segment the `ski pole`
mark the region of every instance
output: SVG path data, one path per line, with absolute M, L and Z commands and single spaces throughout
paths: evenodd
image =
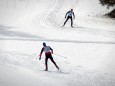
M 67 58 L 67 57 L 54 53 L 54 55 L 61 56 L 59 57 Z
M 58 25 L 59 27 L 65 19 L 64 17 Z

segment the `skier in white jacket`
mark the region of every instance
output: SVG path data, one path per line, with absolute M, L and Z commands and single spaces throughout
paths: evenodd
M 67 17 L 66 22 L 65 20 L 63 27 L 65 25 L 69 18 L 70 20 L 71 18 L 71 27 L 73 27 L 73 17 L 75 20 L 75 16 L 72 8 L 71 10 L 66 13 L 65 18 Z
M 45 60 L 45 64 L 46 68 L 45 71 L 48 71 L 48 66 L 47 63 L 49 58 L 54 64 L 59 71 L 59 68 L 53 59 L 52 54 L 53 54 L 53 50 L 50 46 L 46 46 L 46 43 L 44 41 L 43 46 L 43 47 L 41 51 L 39 56 L 40 56 L 39 60 L 40 59 L 41 61 L 41 56 L 43 51 L 45 52 L 45 56 L 46 56 Z

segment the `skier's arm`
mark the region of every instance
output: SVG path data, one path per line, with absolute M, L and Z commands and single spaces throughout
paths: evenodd
M 53 55 L 53 49 L 50 47 L 49 47 L 52 53 Z
M 42 49 L 39 56 L 41 57 L 38 59 L 41 59 L 42 54 L 44 50 L 44 48 L 42 48 Z
M 75 16 L 73 11 L 73 16 L 75 20 Z
M 66 17 L 69 12 L 70 11 L 68 11 L 65 16 L 65 19 Z

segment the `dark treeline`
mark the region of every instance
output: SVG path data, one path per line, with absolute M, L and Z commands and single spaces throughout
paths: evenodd
M 100 2 L 103 6 L 106 5 L 109 10 L 110 7 L 114 7 L 115 5 L 115 0 L 99 0 Z M 115 7 L 111 12 L 106 14 L 108 16 L 112 18 L 115 18 Z

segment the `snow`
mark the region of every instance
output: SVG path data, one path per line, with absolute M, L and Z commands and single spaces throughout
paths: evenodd
M 101 7 L 98 0 L 0 0 L 0 86 L 26 86 L 24 85 L 31 86 L 70 86 L 114 86 L 115 82 L 115 52 L 114 54 L 115 48 L 115 20 L 101 16 L 108 12 L 112 9 L 106 9 L 106 7 Z M 45 42 L 55 50 L 53 55 L 54 59 L 61 70 L 59 72 L 49 60 L 48 67 L 49 65 L 49 71 L 47 72 L 43 70 L 45 69 L 44 62 L 45 57 L 43 53 L 41 62 L 39 59 L 39 54 L 41 50 L 43 41 Z M 68 21 L 65 27 L 61 28 L 61 26 L 65 20 L 64 17 L 66 12 L 71 9 L 73 7 L 76 17 L 74 21 L 74 28 L 70 28 L 70 21 Z

